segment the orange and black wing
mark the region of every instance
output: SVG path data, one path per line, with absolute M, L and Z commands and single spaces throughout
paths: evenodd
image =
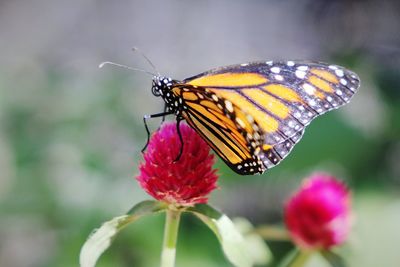
M 254 133 L 249 136 L 246 131 L 253 126 L 247 120 L 243 119 L 243 122 L 248 124 L 242 126 L 238 124 L 239 118 L 245 118 L 246 114 L 241 111 L 239 107 L 226 105 L 224 99 L 220 98 L 215 94 L 206 89 L 202 88 L 185 85 L 185 87 L 176 87 L 172 90 L 184 100 L 184 108 L 182 115 L 191 127 L 195 129 L 218 155 L 235 171 L 242 174 L 262 173 L 265 168 L 258 158 L 255 151 L 256 145 L 260 144 L 261 131 L 259 135 Z
M 279 163 L 290 151 L 294 144 L 300 140 L 306 126 L 317 116 L 343 105 L 348 102 L 359 86 L 359 80 L 356 74 L 338 66 L 312 62 L 289 62 L 260 62 L 230 66 L 209 71 L 187 79 L 174 87 L 174 92 L 182 98 L 186 108 L 183 115 L 190 125 L 197 130 L 216 152 L 232 169 L 241 174 L 248 174 L 261 173 Z

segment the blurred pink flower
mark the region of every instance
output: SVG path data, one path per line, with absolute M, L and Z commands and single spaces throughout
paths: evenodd
M 287 202 L 285 206 L 285 222 L 287 227 L 294 242 L 299 246 L 305 249 L 328 249 L 333 246 L 342 244 L 346 240 L 351 226 L 350 217 L 351 208 L 350 207 L 350 193 L 344 183 L 326 174 L 315 174 L 303 181 L 302 186 L 291 197 Z
M 147 150 L 144 154 L 144 162 L 139 165 L 140 173 L 136 178 L 145 191 L 157 200 L 178 206 L 190 206 L 199 203 L 207 203 L 208 199 L 208 194 L 217 187 L 216 184 L 217 179 L 216 170 L 212 168 L 214 161 L 214 155 L 210 153 L 210 148 L 200 136 L 191 128 L 182 122 L 180 125 L 180 131 L 184 142 L 182 155 L 178 161 L 174 162 L 179 153 L 181 145 L 176 127 L 176 123 L 164 123 L 160 129 L 152 135 Z

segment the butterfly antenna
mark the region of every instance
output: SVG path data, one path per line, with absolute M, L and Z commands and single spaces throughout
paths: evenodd
M 137 52 L 145 59 L 158 75 L 159 77 L 160 75 L 160 73 L 152 62 L 139 48 L 135 47 L 133 47 L 132 50 L 133 52 Z
M 99 68 L 103 68 L 106 65 L 111 65 L 127 69 L 134 71 L 137 71 L 142 72 L 148 74 L 152 76 L 159 76 L 154 73 L 141 69 L 135 68 L 120 64 L 108 61 L 104 62 L 102 62 L 99 66 Z

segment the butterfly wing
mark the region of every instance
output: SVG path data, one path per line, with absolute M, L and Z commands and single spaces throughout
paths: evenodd
M 216 69 L 184 80 L 189 85 L 205 87 L 227 101 L 233 103 L 254 118 L 265 134 L 264 139 L 265 143 L 271 145 L 282 142 L 300 132 L 317 116 L 343 105 L 349 101 L 359 86 L 359 79 L 357 75 L 341 67 L 322 63 L 290 61 L 286 62 L 260 62 L 230 66 Z
M 188 122 L 210 145 L 223 160 L 235 171 L 241 174 L 248 174 L 261 173 L 279 163 L 300 139 L 306 126 L 317 116 L 330 110 L 338 108 L 348 102 L 359 86 L 359 80 L 357 75 L 341 67 L 322 63 L 289 61 L 287 62 L 260 62 L 230 66 L 216 69 L 188 78 L 174 88 L 174 93 L 180 95 L 186 105 L 183 115 Z
M 178 95 L 184 100 L 184 108 L 182 115 L 191 127 L 195 129 L 218 155 L 224 160 L 227 165 L 239 174 L 246 174 L 261 173 L 266 169 L 256 154 L 256 147 L 261 144 L 260 139 L 262 133 L 249 135 L 245 134 L 252 125 L 247 121 L 245 113 L 237 106 L 226 106 L 224 99 L 217 96 L 207 89 L 200 87 L 192 87 L 188 85 L 183 85 L 183 87 L 174 87 L 173 92 Z M 240 119 L 247 124 L 243 127 L 239 126 L 236 120 Z

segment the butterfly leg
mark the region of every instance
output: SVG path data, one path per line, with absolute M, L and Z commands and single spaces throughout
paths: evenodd
M 177 157 L 174 161 L 175 162 L 179 161 L 180 158 L 183 152 L 183 147 L 184 145 L 183 140 L 180 129 L 180 123 L 183 119 L 182 117 L 178 116 L 177 119 L 176 127 L 178 135 L 180 142 L 180 148 L 179 153 Z
M 165 103 L 164 109 L 164 113 L 168 113 L 167 112 L 168 109 L 166 104 Z M 162 117 L 161 124 L 164 123 L 166 115 L 163 115 Z
M 144 125 L 147 133 L 147 140 L 145 145 L 141 151 L 142 152 L 144 152 L 147 147 L 149 143 L 150 137 L 150 132 L 147 124 L 147 120 L 151 118 L 161 117 L 165 118 L 166 115 L 169 115 L 174 113 L 170 111 L 163 111 L 165 112 L 149 115 L 145 115 L 143 118 Z

